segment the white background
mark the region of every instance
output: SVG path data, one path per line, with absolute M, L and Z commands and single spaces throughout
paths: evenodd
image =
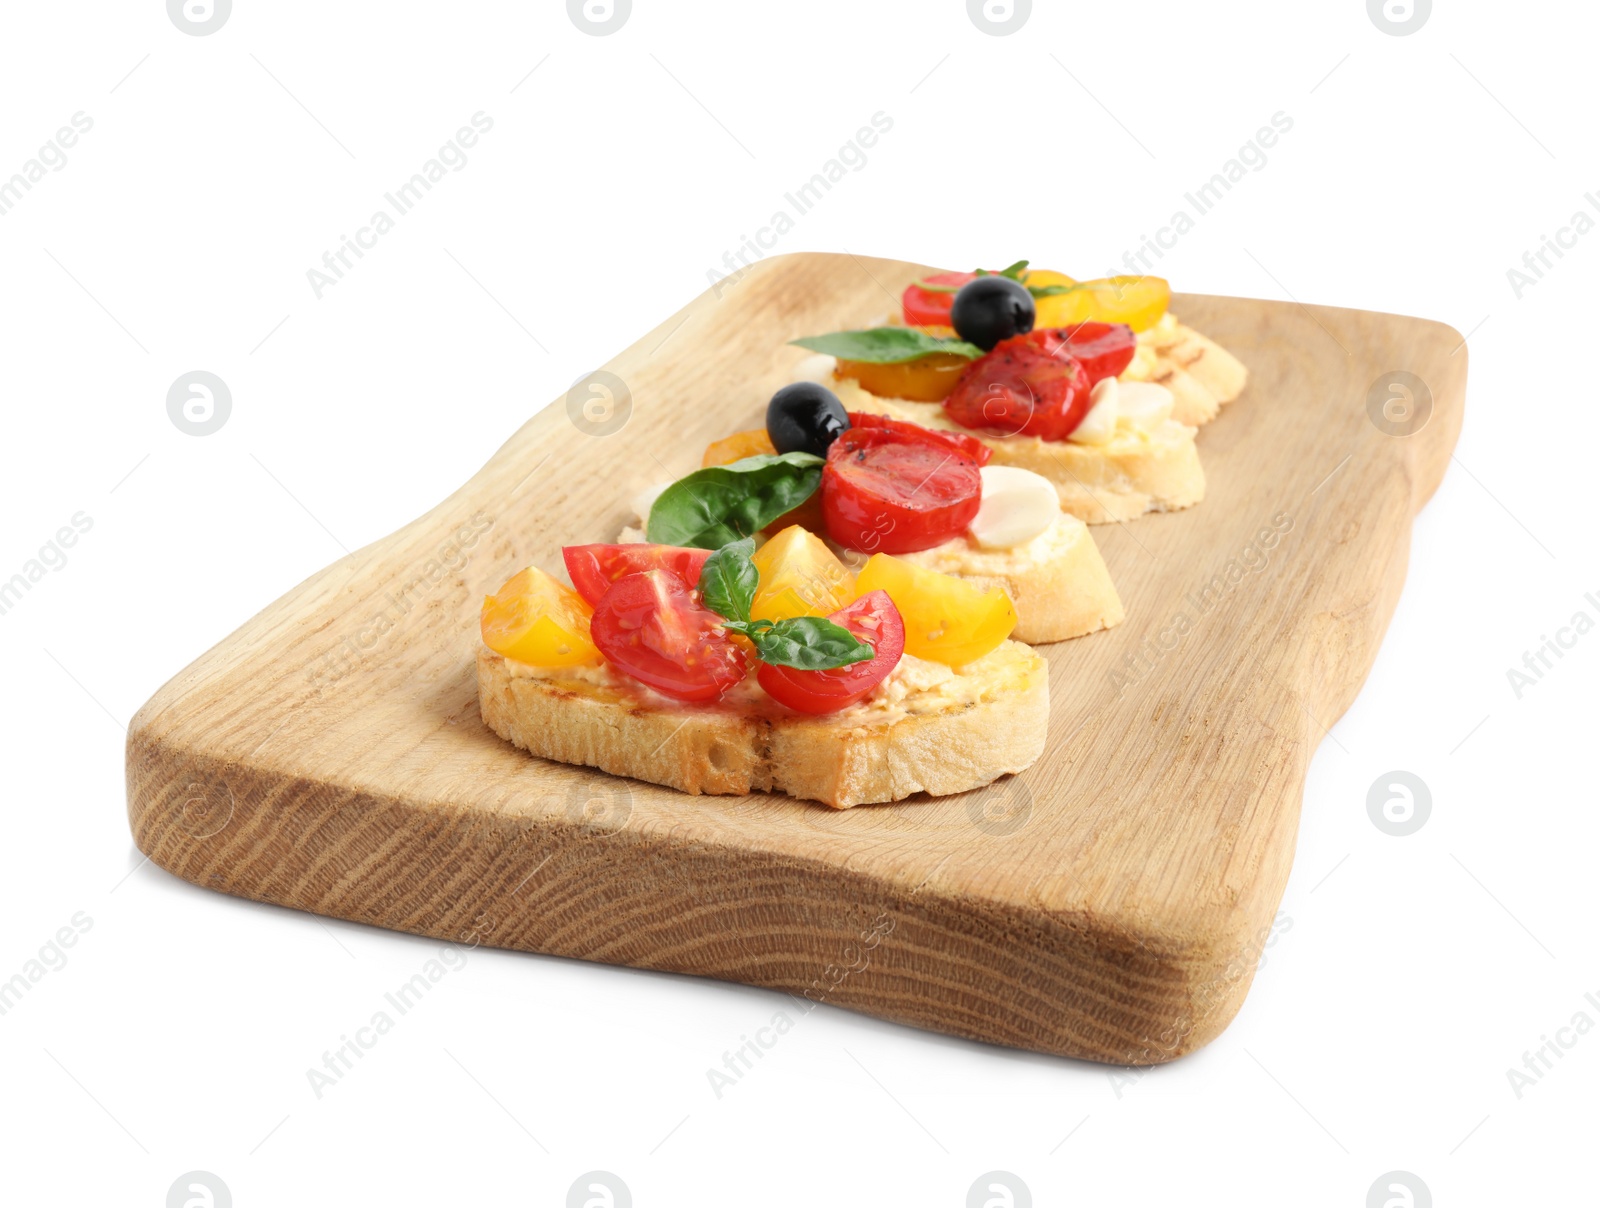
M 1017 34 L 981 33 L 958 0 L 778 4 L 641 0 L 617 34 L 585 35 L 556 1 L 437 4 L 237 0 L 227 25 L 204 38 L 179 33 L 158 1 L 7 5 L 0 37 L 0 179 L 19 169 L 79 110 L 94 127 L 0 222 L 1 579 L 18 571 L 77 512 L 94 526 L 0 623 L 6 810 L 0 857 L 0 980 L 20 971 L 80 911 L 93 925 L 0 1021 L 0 1201 L 159 1206 L 183 1171 L 214 1171 L 246 1205 L 560 1204 L 582 1171 L 615 1171 L 640 1204 L 962 1204 L 979 1173 L 1013 1171 L 1041 1204 L 1363 1205 L 1379 1174 L 1412 1171 L 1440 1204 L 1593 1203 L 1599 1027 L 1518 1098 L 1505 1073 L 1582 1011 L 1597 1023 L 1595 705 L 1600 636 L 1588 635 L 1519 700 L 1506 672 L 1600 593 L 1592 499 L 1599 426 L 1593 368 L 1600 233 L 1588 233 L 1519 300 L 1506 273 L 1600 190 L 1592 117 L 1593 6 L 1440 2 L 1420 33 L 1380 33 L 1359 1 L 1120 5 L 1042 0 Z M 1365 691 L 1316 754 L 1279 930 L 1240 1016 L 1209 1049 L 1141 1076 L 940 1038 L 822 1007 L 719 1100 L 705 1073 L 789 1000 L 748 988 L 480 950 L 319 1101 L 305 1074 L 437 951 L 438 944 L 211 895 L 140 862 L 124 819 L 122 729 L 139 704 L 182 666 L 307 574 L 420 514 L 465 480 L 528 415 L 699 293 L 715 265 L 879 110 L 894 128 L 775 250 L 847 250 L 965 268 L 1023 257 L 1085 277 L 1105 273 L 1280 110 L 1294 128 L 1160 265 L 1177 288 L 1424 314 L 1471 334 L 1467 420 L 1454 465 L 1417 525 L 1407 588 Z M 305 274 L 479 110 L 494 129 L 345 279 L 317 300 Z M 197 440 L 167 419 L 167 386 L 197 367 L 229 383 L 235 409 L 222 431 Z M 1434 812 L 1417 834 L 1395 839 L 1368 820 L 1368 787 L 1396 768 L 1427 782 Z

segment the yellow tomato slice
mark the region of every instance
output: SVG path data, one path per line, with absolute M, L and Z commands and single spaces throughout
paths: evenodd
M 1038 270 L 1031 269 L 1022 271 L 1021 278 L 1024 284 L 1031 287 L 1040 288 L 1052 286 L 1069 286 L 1077 283 L 1075 279 L 1065 274 L 1050 270 Z
M 889 364 L 840 360 L 835 371 L 838 377 L 855 379 L 864 390 L 876 396 L 926 402 L 938 402 L 948 396 L 961 374 L 971 362 L 969 358 L 947 353 L 936 353 L 909 361 Z
M 776 451 L 765 428 L 741 431 L 712 442 L 705 451 L 702 460 L 702 468 L 724 465 L 755 455 L 774 455 Z
M 1068 293 L 1036 300 L 1036 328 L 1061 327 L 1089 321 L 1129 325 L 1137 333 L 1156 325 L 1166 312 L 1170 301 L 1170 286 L 1166 280 L 1156 277 L 1119 276 L 1078 283 L 1078 287 Z
M 1077 300 L 1080 295 L 1076 292 L 1035 299 L 1036 315 L 1035 329 L 1067 326 L 1080 320 L 1073 317 L 1082 303 Z M 1071 286 L 1077 284 L 1074 279 L 1062 273 L 1045 270 L 1025 270 L 1022 275 L 1022 280 L 1025 285 L 1036 288 L 1055 286 Z
M 761 578 L 751 609 L 752 619 L 778 620 L 803 615 L 826 616 L 842 608 L 856 597 L 855 583 L 851 574 L 821 539 L 797 524 L 783 529 L 764 544 L 751 558 Z
M 1017 619 L 1011 600 L 1003 589 L 993 588 L 985 591 L 961 579 L 920 567 L 882 553 L 872 555 L 855 580 L 858 596 L 880 588 L 888 593 L 900 612 L 905 626 L 905 652 L 914 656 L 958 667 L 977 660 L 995 649 L 1014 629 Z
M 602 658 L 590 638 L 590 607 L 574 590 L 539 569 L 530 567 L 509 579 L 494 596 L 485 597 L 479 622 L 484 644 L 508 659 L 540 667 L 564 667 L 599 664 Z

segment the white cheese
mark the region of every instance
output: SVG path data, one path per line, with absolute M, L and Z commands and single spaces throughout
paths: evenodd
M 816 353 L 806 357 L 797 364 L 793 371 L 793 381 L 807 381 L 825 384 L 832 379 L 837 363 L 835 356 L 821 353 Z
M 1158 428 L 1173 414 L 1174 396 L 1168 388 L 1157 383 L 1137 381 L 1124 381 L 1119 384 L 1117 401 L 1119 416 L 1141 430 L 1149 432 Z
M 1090 394 L 1091 407 L 1078 426 L 1066 439 L 1075 443 L 1101 445 L 1109 443 L 1115 434 L 1119 409 L 1118 401 L 1119 385 L 1117 378 L 1109 377 L 1103 379 L 1094 386 Z
M 1050 527 L 1061 513 L 1058 491 L 1049 480 L 1031 471 L 1010 466 L 991 465 L 980 468 L 982 490 L 980 508 L 969 527 L 973 539 L 983 549 L 1010 549 L 1026 544 Z

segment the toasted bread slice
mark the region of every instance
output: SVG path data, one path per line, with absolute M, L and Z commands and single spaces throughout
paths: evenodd
M 789 710 L 761 692 L 752 678 L 716 703 L 691 705 L 665 698 L 603 667 L 545 671 L 512 662 L 480 647 L 477 668 L 481 716 L 492 731 L 534 755 L 673 787 L 694 794 L 739 794 L 774 790 L 840 808 L 899 800 L 918 792 L 945 795 L 970 790 L 1031 766 L 1043 752 L 1048 716 L 1048 675 L 1044 659 L 1024 644 L 1007 640 L 988 655 L 958 670 L 907 656 L 868 699 L 839 713 L 814 717 Z
M 1169 311 L 1156 325 L 1138 335 L 1135 357 L 1120 376 L 1123 380 L 1148 381 L 1166 386 L 1174 396 L 1173 419 L 1184 426 L 1200 427 L 1214 419 L 1224 404 L 1234 401 L 1242 392 L 1248 380 L 1248 370 L 1238 359 L 1208 338 L 1178 322 Z
M 970 581 L 981 589 L 1004 588 L 1014 604 L 1018 619 L 1012 637 L 1028 644 L 1048 643 L 1078 637 L 1120 624 L 1124 618 L 1123 607 L 1102 556 L 1084 522 L 1065 512 L 1046 530 L 1030 542 L 1012 549 L 984 550 L 968 534 L 928 550 L 896 555 L 901 560 Z M 841 558 L 855 572 L 866 562 L 867 554 L 835 547 Z
M 1050 480 L 1057 488 L 1063 510 L 1089 524 L 1129 520 L 1151 511 L 1172 511 L 1193 505 L 1204 497 L 1205 481 L 1194 439 L 1196 429 L 1169 419 L 1149 433 L 1122 423 L 1109 443 L 1102 445 L 1079 444 L 1071 441 L 1045 441 L 1035 437 L 995 437 L 962 428 L 947 417 L 942 404 L 881 398 L 865 391 L 852 379 L 834 379 L 829 384 L 848 411 L 872 412 L 914 422 L 930 428 L 962 432 L 980 439 L 993 450 L 993 461 L 1033 471 Z

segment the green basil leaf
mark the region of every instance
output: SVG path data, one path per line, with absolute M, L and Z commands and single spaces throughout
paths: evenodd
M 758 656 L 764 663 L 806 670 L 822 670 L 836 668 L 869 660 L 875 656 L 874 649 L 843 627 L 825 618 L 813 616 L 786 618 L 766 626 L 757 621 L 744 630 L 756 647 Z
M 1025 285 L 1034 299 L 1059 296 L 1085 287 L 1082 283 L 1070 286 L 1054 285 L 1038 287 L 1029 285 L 1022 281 L 1022 275 L 1029 262 L 1024 259 L 998 271 L 980 269 L 975 270 L 975 277 L 1000 276 L 1009 278 Z M 959 292 L 961 286 L 937 284 L 929 281 L 917 282 L 919 288 L 927 292 L 953 294 Z
M 742 622 L 748 621 L 753 599 L 759 584 L 759 573 L 750 560 L 756 546 L 753 537 L 747 538 L 722 546 L 705 561 L 698 585 L 703 604 L 729 621 Z
M 759 455 L 726 465 L 700 469 L 670 485 L 654 502 L 647 524 L 647 537 L 650 542 L 715 550 L 754 534 L 811 497 L 820 485 L 823 459 L 809 453 L 793 452 L 779 455 Z
M 1026 259 L 1015 262 L 1007 267 L 992 273 L 982 269 L 976 270 L 976 275 L 980 276 L 989 275 L 997 275 L 1020 281 L 1022 273 L 1029 263 Z
M 982 356 L 984 350 L 956 338 L 932 336 L 917 328 L 891 326 L 795 339 L 791 343 L 813 351 L 832 355 L 842 360 L 879 364 L 902 363 L 935 354 L 952 354 L 972 359 Z

